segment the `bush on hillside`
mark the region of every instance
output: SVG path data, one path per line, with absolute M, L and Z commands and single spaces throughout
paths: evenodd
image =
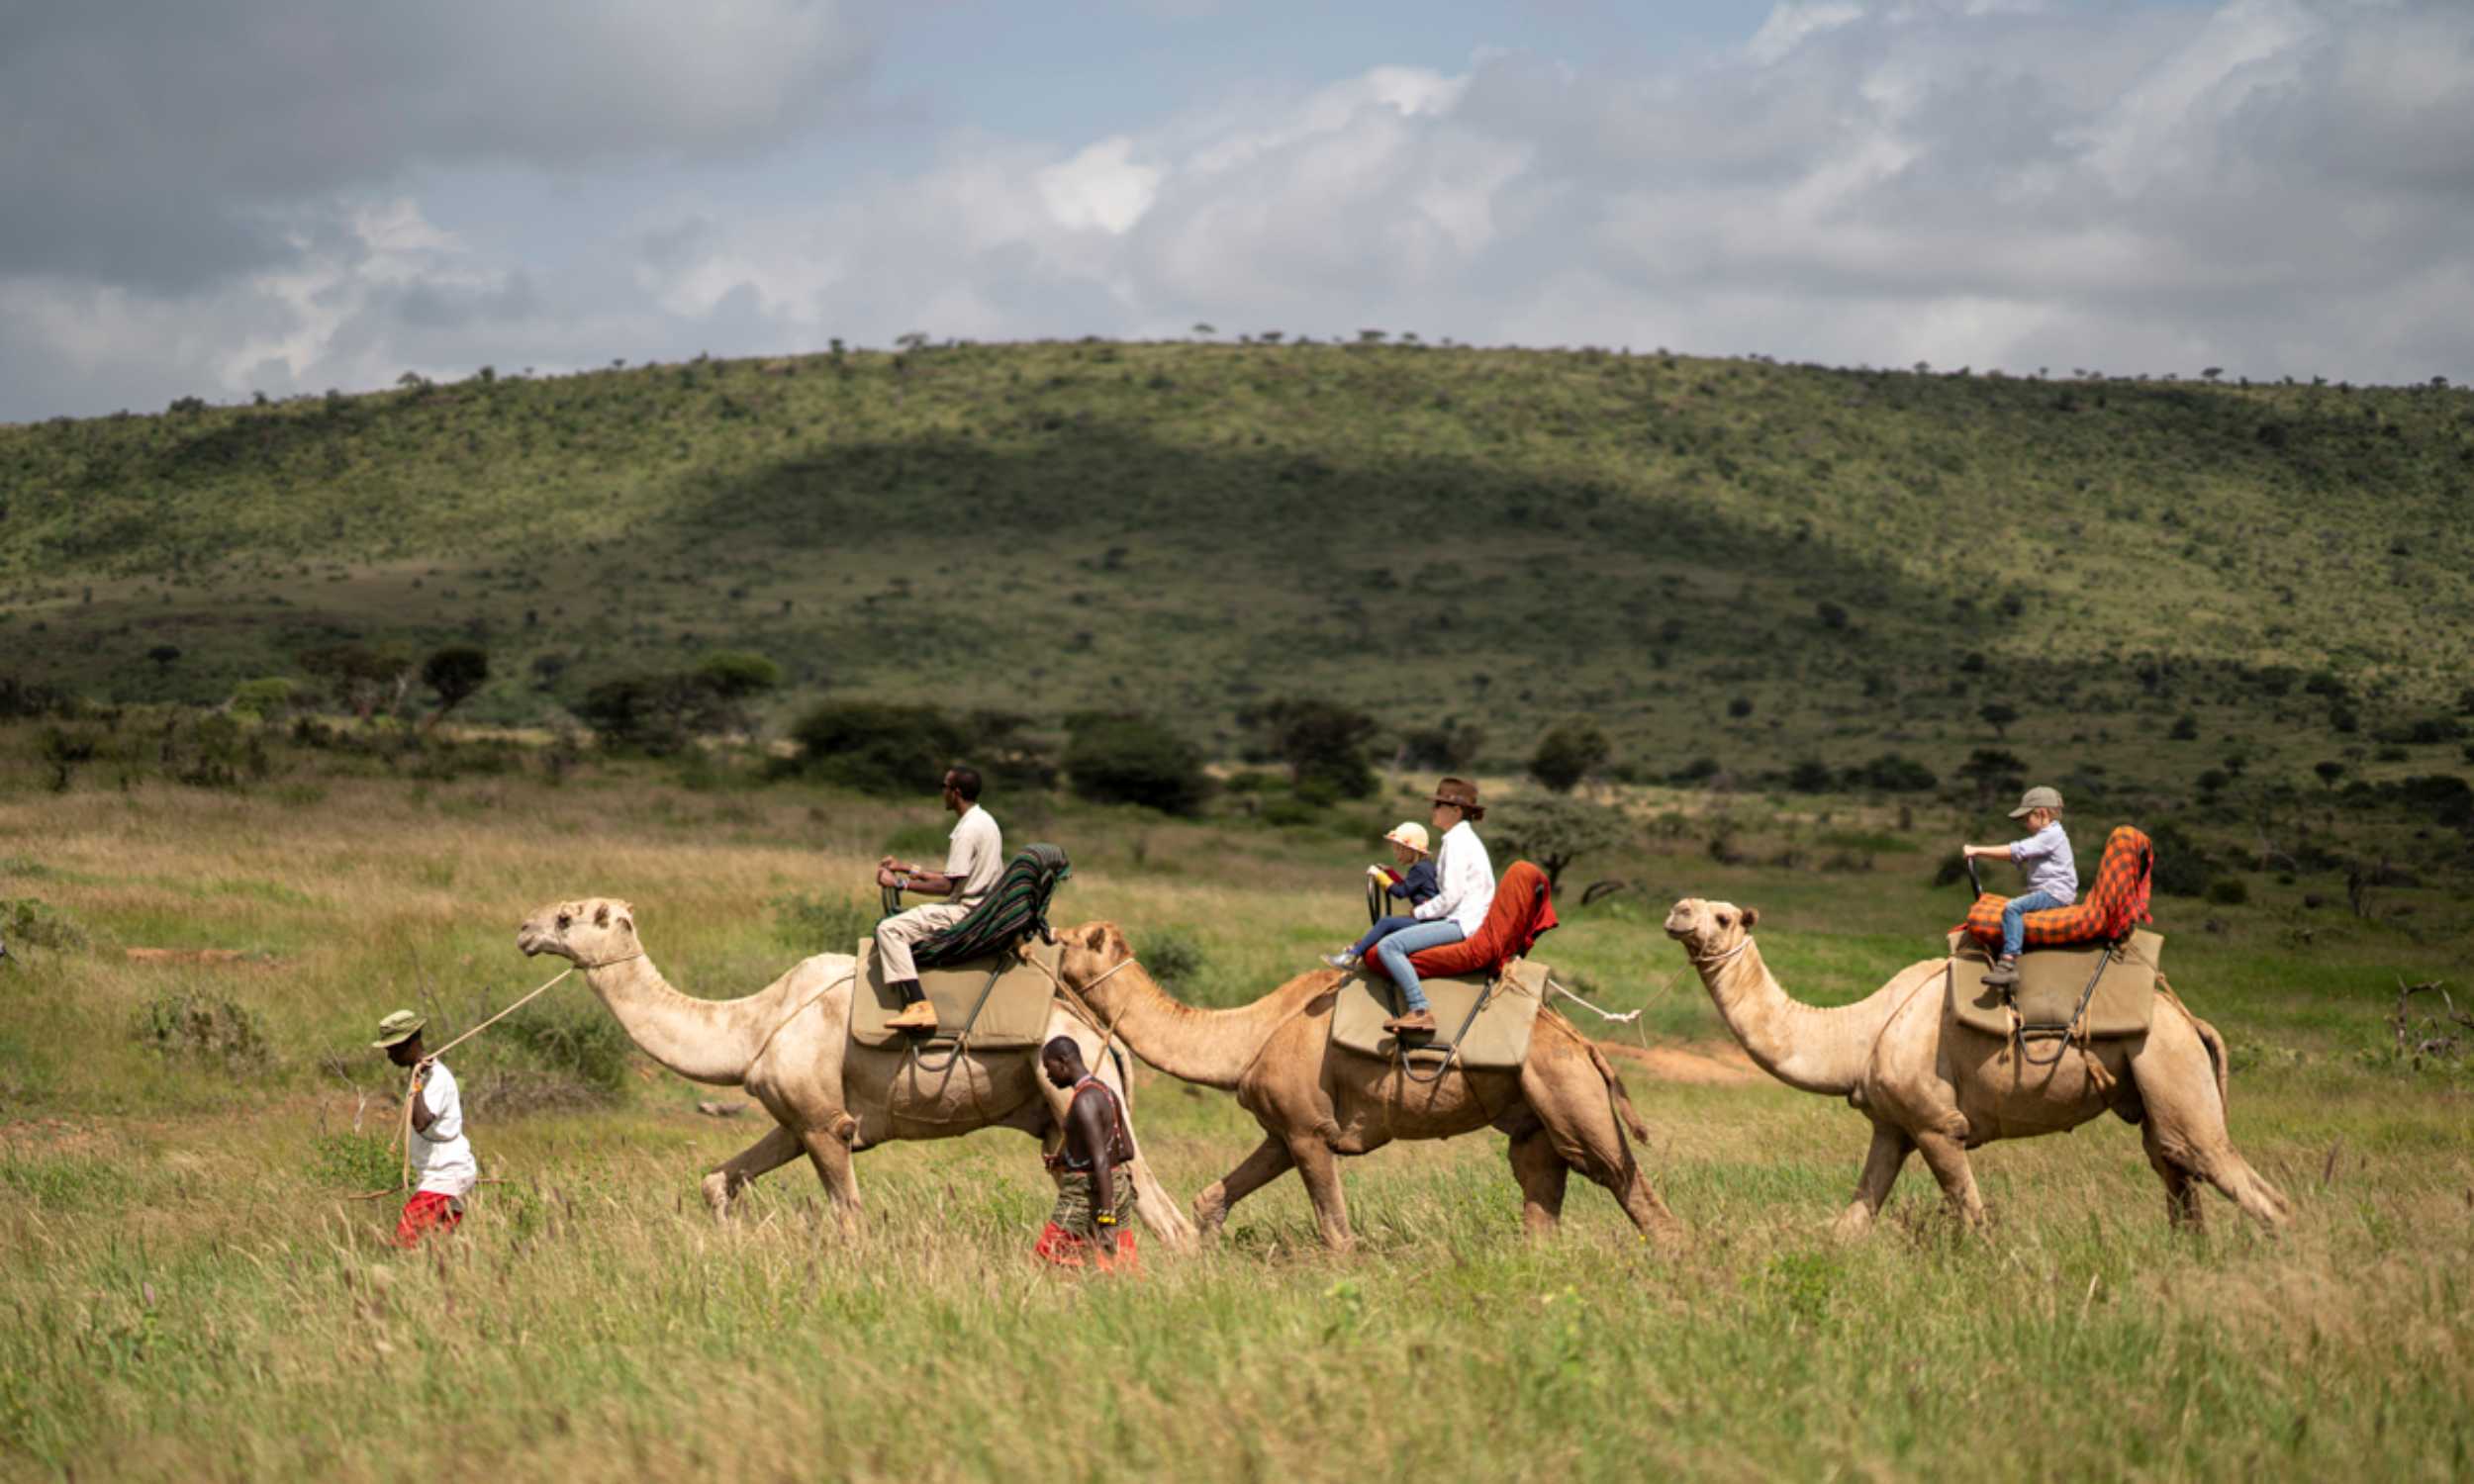
M 682 674 L 619 677 L 595 684 L 573 707 L 574 713 L 612 750 L 636 750 L 655 757 L 677 754 L 699 736 L 727 730 L 734 714 L 726 701 L 697 676 Z
M 719 651 L 707 656 L 694 671 L 694 679 L 725 702 L 740 703 L 779 689 L 784 679 L 781 667 L 765 655 L 736 651 Z
M 210 1060 L 232 1069 L 263 1069 L 271 1061 L 271 1047 L 261 1015 L 230 998 L 200 990 L 174 990 L 158 994 L 139 1009 L 132 1025 L 132 1037 L 141 1045 L 168 1058 Z
M 1863 788 L 1888 792 L 1908 792 L 1930 790 L 1939 784 L 1936 775 L 1922 764 L 1896 753 L 1885 753 L 1866 763 L 1846 770 L 1845 785 L 1852 788 Z
M 428 720 L 433 725 L 478 690 L 488 677 L 489 663 L 486 651 L 471 645 L 449 645 L 432 652 L 422 665 L 421 678 L 438 699 L 438 708 Z
M 1449 720 L 1440 725 L 1410 729 L 1403 737 L 1401 760 L 1405 766 L 1451 774 L 1472 771 L 1485 739 L 1483 728 Z
M 2196 897 L 2204 894 L 2212 881 L 2221 874 L 2219 862 L 2207 852 L 2176 823 L 2163 820 L 2148 830 L 2154 854 L 2153 888 L 2159 894 Z
M 1346 704 L 1317 697 L 1285 697 L 1240 711 L 1239 724 L 1266 733 L 1272 755 L 1289 766 L 1293 783 L 1303 791 L 1317 787 L 1338 797 L 1361 798 L 1374 792 L 1376 778 L 1366 759 L 1365 748 L 1379 727 L 1375 717 Z
M 228 706 L 235 713 L 253 717 L 261 721 L 276 721 L 293 705 L 296 696 L 295 683 L 284 677 L 267 677 L 244 682 L 237 687 Z
M 1627 837 L 1625 816 L 1614 809 L 1559 795 L 1524 798 L 1503 806 L 1490 819 L 1489 830 L 1505 860 L 1528 859 L 1546 872 L 1551 887 L 1560 882 L 1561 872 L 1580 856 L 1613 848 Z
M 76 921 L 39 898 L 0 898 L 0 941 L 17 948 L 34 947 L 59 951 L 81 950 L 89 945 L 89 935 Z
M 1197 813 L 1209 789 L 1198 750 L 1162 723 L 1140 715 L 1088 714 L 1073 719 L 1064 765 L 1075 793 L 1093 801 L 1134 803 L 1177 815 Z
M 831 701 L 813 707 L 795 722 L 790 735 L 802 745 L 804 767 L 814 776 L 865 791 L 887 794 L 934 795 L 946 769 L 964 759 L 971 738 L 964 724 L 934 706 L 867 701 Z
M 1611 749 L 1605 733 L 1594 723 L 1584 718 L 1572 718 L 1553 727 L 1543 736 L 1528 763 L 1531 778 L 1558 793 L 1567 793 L 1604 762 Z

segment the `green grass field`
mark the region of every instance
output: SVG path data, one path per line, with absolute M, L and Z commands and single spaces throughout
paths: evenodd
M 2134 1131 L 2113 1121 L 1977 1155 L 1995 1228 L 1966 1236 L 1912 1167 L 1870 1241 L 1841 1247 L 1824 1234 L 1852 1187 L 1865 1130 L 1848 1107 L 1766 1082 L 1670 1082 L 1619 1061 L 1653 1137 L 1644 1159 L 1688 1233 L 1671 1249 L 1640 1244 L 1602 1191 L 1577 1185 L 1559 1238 L 1528 1242 L 1497 1135 L 1384 1150 L 1347 1168 L 1360 1252 L 1326 1256 L 1293 1179 L 1241 1205 L 1216 1250 L 1179 1259 L 1148 1244 L 1142 1282 L 1077 1282 L 1035 1270 L 1027 1255 L 1049 1198 L 1031 1142 L 996 1132 L 863 1158 L 866 1227 L 843 1237 L 804 1165 L 768 1176 L 725 1231 L 701 1214 L 695 1177 L 761 1130 L 694 1111 L 713 1096 L 643 1063 L 573 980 L 455 1056 L 488 1184 L 462 1233 L 410 1258 L 384 1245 L 392 1209 L 342 1198 L 391 1178 L 382 1138 L 400 1085 L 365 1041 L 377 1016 L 404 1003 L 466 1026 L 548 974 L 512 947 L 517 919 L 545 900 L 591 892 L 626 896 L 670 978 L 709 997 L 752 991 L 807 950 L 801 926 L 840 911 L 887 841 L 934 838 L 932 800 L 896 804 L 809 787 L 685 787 L 671 769 L 626 760 L 392 778 L 361 757 L 276 746 L 264 780 L 208 789 L 93 765 L 53 792 L 37 727 L 0 729 L 0 1476 L 414 1478 L 477 1472 L 930 1479 L 1162 1477 L 2255 1479 L 2263 1477 L 2465 1478 L 2474 1410 L 2474 1074 L 2397 1058 L 2388 1019 L 2399 978 L 2463 985 L 2474 930 L 2461 874 L 2381 885 L 2366 915 L 2261 871 L 2245 903 L 2157 899 L 2174 985 L 2234 1046 L 2234 1137 L 2300 1207 L 2291 1232 L 2264 1238 L 2211 1194 L 2205 1236 L 2173 1236 Z M 1795 993 L 1843 1002 L 1934 950 L 1964 896 L 1928 879 L 1949 845 L 1996 826 L 1956 805 L 1794 798 L 1642 792 L 1626 799 L 1648 823 L 1574 873 L 1635 883 L 1568 920 L 1539 953 L 1611 1006 L 1649 1010 L 1621 1039 L 1724 1055 L 1724 1029 L 1656 923 L 1685 893 L 1760 904 L 1764 952 Z M 1058 920 L 1116 919 L 1186 997 L 1224 1004 L 1268 989 L 1356 925 L 1365 819 L 1399 813 L 1414 780 L 1388 776 L 1380 798 L 1308 828 L 992 795 L 1012 840 L 1059 839 L 1078 860 Z M 1252 1125 L 1227 1097 L 1143 1073 L 1133 1111 L 1172 1193 L 1187 1200 L 1251 1147 Z M 1730 812 L 1735 865 L 1705 847 L 1716 810 Z M 138 948 L 233 951 L 224 961 L 133 959 Z

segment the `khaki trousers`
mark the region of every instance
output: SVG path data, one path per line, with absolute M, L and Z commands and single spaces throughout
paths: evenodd
M 932 902 L 901 912 L 878 923 L 874 933 L 882 978 L 889 984 L 919 977 L 912 957 L 912 945 L 962 921 L 971 908 L 949 902 Z

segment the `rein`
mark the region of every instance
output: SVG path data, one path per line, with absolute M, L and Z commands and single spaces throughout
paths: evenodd
M 1126 959 L 1111 967 L 1086 984 L 1081 992 L 1066 984 L 1060 974 L 1035 958 L 1029 961 L 1039 966 L 1066 1000 L 1073 1011 L 1093 1029 L 1101 1031 L 1103 1040 L 1099 1055 L 1103 1059 L 1109 1055 L 1115 1039 L 1117 1026 L 1124 1012 L 1123 1008 L 1103 1026 L 1099 1016 L 1083 996 L 1088 991 L 1122 970 L 1139 962 L 1130 954 Z

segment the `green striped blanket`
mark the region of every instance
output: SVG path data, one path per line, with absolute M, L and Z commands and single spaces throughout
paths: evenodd
M 1055 887 L 1072 875 L 1066 852 L 1051 844 L 1033 844 L 1014 856 L 990 893 L 962 921 L 914 946 L 913 959 L 919 968 L 947 967 L 1000 952 L 1036 932 L 1044 941 L 1052 936 L 1046 916 Z

